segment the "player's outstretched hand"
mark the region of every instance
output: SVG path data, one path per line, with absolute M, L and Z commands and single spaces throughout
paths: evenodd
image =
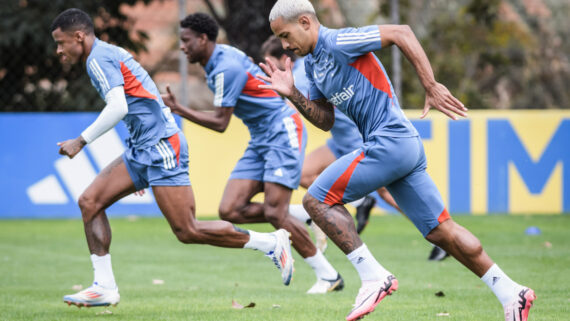
M 143 190 L 135 191 L 133 194 L 136 196 L 140 196 L 142 197 L 145 193 L 145 189 L 141 189 Z
M 430 108 L 435 108 L 449 117 L 457 121 L 457 115 L 464 117 L 467 117 L 467 109 L 458 99 L 453 96 L 445 86 L 439 83 L 437 83 L 426 91 L 426 97 L 423 112 L 420 118 L 424 118 L 427 114 Z
M 86 144 L 85 140 L 80 136 L 76 138 L 64 141 L 65 142 L 59 142 L 56 144 L 60 147 L 59 152 L 59 154 L 68 156 L 71 160 L 76 154 L 78 154 L 81 150 Z
M 257 87 L 261 88 L 275 90 L 280 94 L 287 97 L 292 94 L 294 85 L 294 81 L 292 71 L 291 59 L 287 57 L 285 64 L 285 70 L 280 70 L 276 65 L 266 58 L 266 63 L 260 63 L 259 65 L 265 73 L 265 75 L 258 74 L 257 77 L 270 84 L 266 85 L 260 85 Z

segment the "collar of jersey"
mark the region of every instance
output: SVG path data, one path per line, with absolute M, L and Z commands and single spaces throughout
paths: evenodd
M 318 56 L 321 51 L 323 47 L 324 43 L 324 35 L 327 31 L 328 29 L 325 27 L 321 25 L 319 27 L 319 32 L 316 46 L 312 53 L 313 56 Z
M 206 74 L 208 74 L 214 69 L 215 65 L 215 58 L 218 54 L 220 51 L 220 46 L 216 44 L 214 50 L 207 63 L 204 67 Z
M 89 54 L 88 58 L 93 54 L 94 50 L 101 40 L 100 40 L 96 37 L 95 36 L 95 41 L 94 41 Z

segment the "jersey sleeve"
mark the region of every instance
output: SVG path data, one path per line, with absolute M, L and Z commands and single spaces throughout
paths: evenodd
M 247 82 L 248 78 L 246 70 L 242 67 L 236 64 L 231 64 L 222 69 L 214 75 L 214 100 L 213 105 L 216 107 L 232 107 L 236 106 L 239 97 Z
M 381 49 L 381 38 L 378 26 L 376 25 L 367 26 L 358 28 L 346 28 L 338 30 L 338 31 L 332 40 L 335 48 L 346 57 L 350 61 L 351 61 L 365 54 Z
M 322 94 L 322 93 L 317 87 L 314 82 L 313 73 L 313 68 L 311 64 L 310 63 L 309 59 L 305 59 L 305 71 L 308 84 L 308 94 L 307 99 L 310 100 L 314 100 L 322 98 L 326 97 Z
M 91 57 L 87 63 L 87 71 L 92 82 L 101 94 L 104 98 L 110 90 L 115 87 L 124 85 L 124 79 L 120 67 L 120 62 L 109 54 L 98 54 Z

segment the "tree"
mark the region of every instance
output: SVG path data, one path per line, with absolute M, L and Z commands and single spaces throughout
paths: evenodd
M 505 0 L 467 0 L 451 1 L 443 0 L 421 1 L 399 0 L 401 24 L 409 24 L 422 44 L 430 60 L 437 80 L 444 84 L 470 108 L 570 108 L 570 93 L 567 86 L 570 81 L 569 36 L 569 23 L 570 3 L 566 0 L 539 0 L 527 1 Z M 403 78 L 401 104 L 406 107 L 422 107 L 424 102 L 424 90 L 419 82 L 412 66 L 403 58 L 402 63 Z M 364 10 L 369 5 L 360 0 L 336 0 L 347 19 L 347 24 L 360 25 L 369 23 L 351 18 L 372 19 L 371 15 L 351 15 L 351 11 L 370 13 L 374 10 Z M 391 68 L 391 55 L 389 49 L 376 52 L 389 73 Z M 381 20 L 386 21 L 390 11 L 390 0 L 379 0 Z
M 82 65 L 65 67 L 60 64 L 55 53 L 55 45 L 49 29 L 54 18 L 65 9 L 76 7 L 89 13 L 94 20 L 96 36 L 135 52 L 145 49 L 144 42 L 147 38 L 146 34 L 136 31 L 132 37 L 129 28 L 133 22 L 119 10 L 123 4 L 133 5 L 137 0 L 114 1 L 110 0 L 87 1 L 57 0 L 48 1 L 38 0 L 5 0 L 0 3 L 0 98 L 2 102 L 0 110 L 5 111 L 59 111 L 82 110 L 98 110 L 103 106 L 103 102 L 92 87 Z M 142 0 L 146 4 L 152 0 Z
M 570 68 L 567 57 L 564 53 L 561 42 L 556 40 L 564 35 L 556 31 L 550 18 L 551 13 L 542 0 L 522 4 L 517 1 L 495 0 L 471 0 L 464 4 L 456 15 L 439 15 L 431 22 L 429 34 L 425 41 L 426 50 L 430 56 L 435 57 L 432 63 L 440 79 L 444 79 L 450 86 L 468 106 L 478 108 L 569 108 L 570 100 L 566 84 L 570 81 Z M 533 10 L 528 4 L 536 6 L 541 5 L 544 12 Z
M 272 34 L 268 19 L 270 11 L 276 0 L 243 1 L 227 0 L 223 1 L 223 11 L 226 14 L 222 16 L 214 6 L 210 0 L 204 0 L 213 16 L 225 31 L 230 44 L 238 48 L 257 61 L 261 61 L 260 51 L 262 43 Z

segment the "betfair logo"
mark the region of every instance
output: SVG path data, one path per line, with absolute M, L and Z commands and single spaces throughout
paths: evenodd
M 350 85 L 349 87 L 344 87 L 343 90 L 332 95 L 332 96 L 329 100 L 330 103 L 336 106 L 340 105 L 341 104 L 349 99 L 353 96 L 354 96 L 354 90 L 353 92 L 354 85 Z

